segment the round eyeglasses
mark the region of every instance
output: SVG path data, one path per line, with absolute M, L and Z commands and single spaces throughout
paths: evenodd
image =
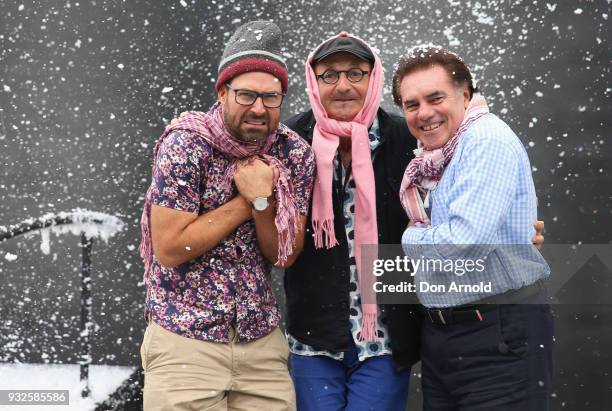
M 286 94 L 284 93 L 271 92 L 265 93 L 261 93 L 250 90 L 244 89 L 236 89 L 232 88 L 230 84 L 226 82 L 225 86 L 230 90 L 234 91 L 236 103 L 240 105 L 247 106 L 253 105 L 257 99 L 261 97 L 263 105 L 267 108 L 277 108 L 282 105 L 283 99 Z
M 349 82 L 356 83 L 362 80 L 365 75 L 369 74 L 369 71 L 365 71 L 358 68 L 350 68 L 352 69 L 339 71 L 331 69 L 326 70 L 325 72 L 315 77 L 322 80 L 325 84 L 335 84 L 338 82 L 341 73 L 344 73 Z

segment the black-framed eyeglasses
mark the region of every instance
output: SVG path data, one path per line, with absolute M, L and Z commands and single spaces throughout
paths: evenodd
M 277 108 L 281 106 L 285 93 L 270 92 L 266 93 L 261 93 L 250 90 L 244 89 L 236 89 L 232 88 L 230 84 L 226 82 L 225 86 L 227 87 L 235 93 L 235 100 L 237 104 L 245 106 L 249 106 L 254 104 L 258 98 L 261 98 L 263 105 L 267 108 Z
M 341 73 L 344 73 L 349 82 L 356 83 L 361 81 L 365 75 L 369 74 L 369 71 L 362 70 L 358 68 L 350 68 L 352 69 L 339 71 L 331 69 L 326 70 L 325 72 L 321 74 L 316 76 L 319 80 L 320 79 L 327 84 L 334 84 L 338 82 Z

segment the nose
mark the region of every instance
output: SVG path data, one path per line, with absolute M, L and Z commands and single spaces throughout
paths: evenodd
M 424 103 L 419 106 L 418 115 L 418 119 L 422 121 L 426 121 L 432 118 L 434 114 L 434 111 L 431 105 Z
M 251 105 L 250 109 L 253 113 L 257 115 L 261 115 L 265 114 L 266 110 L 265 105 L 264 107 L 263 101 L 261 96 L 258 96 L 254 103 Z
M 351 88 L 351 84 L 348 79 L 347 74 L 348 73 L 339 73 L 339 77 L 337 82 L 336 85 L 336 89 L 342 91 L 346 91 L 350 89 Z

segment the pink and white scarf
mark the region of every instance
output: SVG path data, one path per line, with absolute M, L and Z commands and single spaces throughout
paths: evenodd
M 403 207 L 406 211 L 412 224 L 422 227 L 431 225 L 425 209 L 423 200 L 427 194 L 441 179 L 446 167 L 451 160 L 462 135 L 470 126 L 476 120 L 489 112 L 486 101 L 481 94 L 475 92 L 466 110 L 464 118 L 455 134 L 447 141 L 443 147 L 426 151 L 419 140 L 418 148 L 414 150 L 415 158 L 410 162 L 405 171 L 400 188 L 400 199 Z
M 222 106 L 216 102 L 208 112 L 187 112 L 182 114 L 176 123 L 168 126 L 158 140 L 153 151 L 153 169 L 154 169 L 160 145 L 166 136 L 177 130 L 186 130 L 201 138 L 214 149 L 219 151 L 231 158 L 232 162 L 225 176 L 224 183 L 229 188 L 233 183 L 233 179 L 238 162 L 258 158 L 276 168 L 278 172 L 274 191 L 277 207 L 275 219 L 275 223 L 278 233 L 278 265 L 286 262 L 288 256 L 292 254 L 297 232 L 299 228 L 299 213 L 296 202 L 294 190 L 291 184 L 289 171 L 281 161 L 267 154 L 276 141 L 279 134 L 290 134 L 295 133 L 280 123 L 278 128 L 268 135 L 266 139 L 258 143 L 250 143 L 241 141 L 232 136 L 225 123 L 223 117 Z M 139 250 L 145 266 L 145 280 L 148 275 L 153 257 L 150 228 L 151 192 L 153 185 L 147 191 L 141 222 L 141 228 L 142 236 Z
M 351 138 L 352 171 L 356 186 L 355 211 L 355 226 L 354 249 L 363 313 L 361 339 L 371 341 L 376 339 L 377 307 L 373 288 L 374 280 L 371 264 L 362 265 L 362 245 L 375 248 L 378 243 L 378 234 L 376 214 L 375 186 L 368 131 L 374 120 L 380 104 L 384 79 L 384 75 L 380 60 L 375 51 L 371 49 L 375 59 L 374 67 L 369 75 L 369 86 L 362 109 L 352 121 L 340 121 L 329 118 L 321 102 L 318 83 L 312 64 L 312 59 L 317 50 L 326 42 L 337 37 L 356 37 L 344 32 L 325 41 L 310 54 L 306 63 L 306 71 L 307 89 L 316 124 L 313 133 L 312 147 L 315 157 L 317 173 L 313 189 L 312 220 L 316 248 L 330 248 L 338 244 L 335 235 L 332 195 L 333 163 L 341 138 Z

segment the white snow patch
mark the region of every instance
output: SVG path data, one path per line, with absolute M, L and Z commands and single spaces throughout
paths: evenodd
M 582 14 L 583 10 L 580 8 L 578 8 L 574 10 L 574 14 L 578 15 Z
M 53 225 L 39 230 L 41 237 L 41 251 L 45 254 L 49 254 L 50 250 L 50 237 L 49 233 L 53 233 L 57 236 L 63 234 L 70 233 L 77 235 L 85 234 L 86 238 L 100 238 L 106 242 L 117 233 L 123 229 L 124 224 L 118 217 L 100 212 L 95 212 L 83 209 L 76 209 L 70 212 L 48 213 L 38 218 L 31 218 L 24 221 L 24 223 L 33 223 L 36 221 L 45 221 L 57 218 L 63 219 L 70 218 L 74 223 L 61 225 Z M 9 257 L 5 256 L 5 259 L 12 261 Z M 32 232 L 25 235 L 31 236 Z
M 10 86 L 6 85 L 3 85 L 3 90 L 6 92 L 11 92 L 11 90 Z
M 459 40 L 455 37 L 453 30 L 454 30 L 454 27 L 446 27 L 443 31 L 443 33 L 447 39 L 449 46 L 453 47 L 458 46 L 461 44 Z
M 50 230 L 40 230 L 41 238 L 41 243 L 40 247 L 43 254 L 48 255 L 50 254 Z
M 2 406 L 2 410 L 29 411 L 47 410 L 86 411 L 94 410 L 97 403 L 102 402 L 134 371 L 134 367 L 121 366 L 89 365 L 89 378 L 90 398 L 81 398 L 81 385 L 79 377 L 79 365 L 73 364 L 0 364 L 0 378 L 3 390 L 69 390 L 69 406 L 63 406 L 27 406 L 23 405 L 15 406 Z
M 4 257 L 7 261 L 11 262 L 16 260 L 18 257 L 18 256 L 9 252 L 7 252 Z

